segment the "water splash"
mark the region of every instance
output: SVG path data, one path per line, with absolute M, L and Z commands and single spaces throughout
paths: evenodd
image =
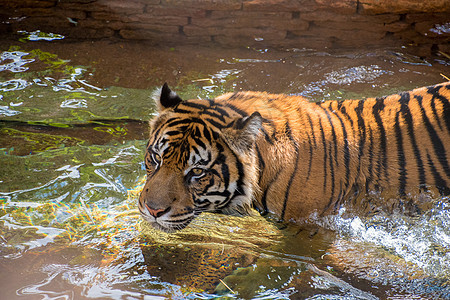
M 448 197 L 440 200 L 435 203 L 433 208 L 422 215 L 413 217 L 400 214 L 386 214 L 382 213 L 369 217 L 351 217 L 345 216 L 346 209 L 342 208 L 337 215 L 326 217 L 322 219 L 315 219 L 315 222 L 327 228 L 334 230 L 358 244 L 370 243 L 376 246 L 381 247 L 393 253 L 407 263 L 411 263 L 430 276 L 437 278 L 450 278 L 450 200 Z
M 330 72 L 324 75 L 324 82 L 329 83 L 340 85 L 348 85 L 354 83 L 368 83 L 372 82 L 379 77 L 384 75 L 388 75 L 392 76 L 394 72 L 388 71 L 383 69 L 377 65 L 372 65 L 368 66 L 358 66 Z
M 363 66 L 347 67 L 326 73 L 323 75 L 323 79 L 302 85 L 300 93 L 295 93 L 295 95 L 304 96 L 311 99 L 319 98 L 322 101 L 329 99 L 344 99 L 349 97 L 347 96 L 343 96 L 348 93 L 341 92 L 341 90 L 345 91 L 346 87 L 351 85 L 373 83 L 372 87 L 376 87 L 375 83 L 379 78 L 384 77 L 388 78 L 393 76 L 394 72 L 384 69 L 377 65 L 370 65 L 366 66 L 362 65 Z M 387 79 L 384 81 L 388 81 L 391 79 Z

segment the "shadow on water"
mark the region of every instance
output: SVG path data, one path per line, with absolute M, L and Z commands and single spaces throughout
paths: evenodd
M 269 49 L 215 49 L 192 47 L 165 49 L 130 43 L 67 43 L 40 33 L 33 42 L 1 41 L 0 65 L 0 220 L 0 287 L 5 299 L 270 299 L 400 299 L 407 298 L 448 299 L 450 292 L 450 225 L 449 198 L 433 199 L 421 214 L 411 215 L 392 213 L 363 216 L 354 214 L 349 207 L 341 209 L 336 215 L 323 218 L 312 217 L 306 224 L 279 224 L 269 216 L 240 218 L 205 213 L 183 231 L 170 234 L 155 231 L 140 219 L 135 203 L 145 176 L 143 160 L 148 125 L 155 108 L 150 97 L 155 88 L 167 80 L 183 98 L 210 97 L 236 90 L 261 90 L 303 95 L 315 100 L 353 98 L 382 95 L 442 81 L 450 63 L 443 57 L 420 58 L 402 49 L 381 49 L 369 51 L 331 53 L 300 49 L 277 51 Z M 43 42 L 42 37 L 52 40 Z

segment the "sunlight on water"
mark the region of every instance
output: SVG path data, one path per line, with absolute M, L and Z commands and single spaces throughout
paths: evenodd
M 28 111 L 27 107 L 30 102 L 35 102 L 34 98 L 40 98 L 41 102 L 47 101 L 49 91 L 58 92 L 65 92 L 64 100 L 60 107 L 74 107 L 67 104 L 77 102 L 86 103 L 86 97 L 93 99 L 92 96 L 100 96 L 98 93 L 101 89 L 89 84 L 84 80 L 86 69 L 81 67 L 73 67 L 68 65 L 68 61 L 59 59 L 54 55 L 37 50 L 26 52 L 17 50 L 15 51 L 6 51 L 1 54 L 0 67 L 0 72 L 11 72 L 16 73 L 29 71 L 30 75 L 24 76 L 24 78 L 14 78 L 0 82 L 0 90 L 3 100 L 9 101 L 9 105 L 19 110 L 19 111 L 4 108 L 3 116 L 11 116 L 19 114 L 23 110 Z M 37 72 L 30 70 L 31 64 L 40 61 L 52 66 L 51 68 L 56 75 L 64 74 L 64 78 L 57 79 L 51 76 L 44 76 L 36 74 L 36 78 L 29 78 L 32 73 Z M 35 109 L 38 105 L 33 105 Z
M 0 72 L 3 71 L 19 72 L 23 72 L 29 69 L 28 67 L 24 66 L 25 65 L 34 61 L 36 61 L 33 59 L 29 59 L 23 58 L 23 56 L 27 56 L 30 54 L 25 52 L 19 51 L 10 52 L 8 51 L 4 51 L 0 56 Z
M 60 40 L 66 38 L 62 35 L 53 33 L 46 33 L 39 30 L 37 30 L 32 32 L 22 31 L 18 31 L 18 33 L 25 35 L 25 40 L 34 41 L 42 41 L 40 40 L 49 41 Z
M 371 65 L 369 66 L 360 66 L 348 68 L 344 68 L 324 74 L 322 80 L 310 83 L 304 86 L 302 90 L 303 91 L 297 94 L 303 96 L 310 98 L 316 98 L 318 94 L 320 96 L 325 95 L 325 99 L 345 99 L 342 94 L 337 93 L 340 91 L 330 91 L 329 87 L 333 84 L 342 88 L 357 83 L 375 83 L 375 80 L 381 77 L 385 78 L 387 81 L 391 81 L 394 74 L 394 72 L 382 69 L 379 65 Z

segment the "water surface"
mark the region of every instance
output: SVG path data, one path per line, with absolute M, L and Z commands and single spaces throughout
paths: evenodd
M 61 36 L 38 33 L 22 33 L 29 39 L 0 41 L 0 247 L 0 288 L 5 299 L 241 299 L 401 299 L 405 298 L 448 299 L 450 292 L 450 222 L 448 198 L 431 199 L 429 207 L 421 215 L 387 214 L 361 216 L 344 207 L 336 215 L 323 218 L 312 216 L 307 224 L 279 224 L 269 216 L 240 218 L 204 213 L 186 229 L 174 234 L 165 234 L 149 228 L 139 217 L 135 203 L 146 176 L 142 163 L 147 133 L 147 121 L 151 119 L 155 108 L 150 95 L 166 80 L 183 98 L 214 97 L 228 91 L 253 90 L 302 95 L 316 101 L 379 96 L 445 81 L 444 76 L 450 76 L 448 59 L 442 55 L 419 57 L 410 49 L 401 48 L 366 50 L 316 51 L 305 49 L 219 49 L 198 47 L 154 48 L 144 44 L 99 42 L 66 43 Z

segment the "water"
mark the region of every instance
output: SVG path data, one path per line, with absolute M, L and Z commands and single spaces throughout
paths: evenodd
M 137 198 L 145 176 L 142 160 L 147 136 L 147 122 L 154 113 L 155 106 L 150 99 L 152 92 L 165 81 L 183 97 L 214 97 L 228 91 L 254 90 L 303 95 L 315 100 L 355 98 L 383 95 L 443 81 L 449 76 L 449 61 L 443 56 L 418 57 L 411 49 L 397 48 L 368 51 L 316 51 L 301 49 L 278 51 L 267 49 L 215 49 L 199 47 L 154 48 L 141 44 L 99 42 L 65 43 L 62 36 L 37 32 L 21 32 L 20 38 L 0 41 L 0 279 L 1 299 L 289 299 L 450 299 L 450 229 L 449 199 L 433 199 L 422 215 L 389 214 L 359 215 L 350 207 L 342 208 L 337 215 L 320 218 L 314 215 L 304 224 L 279 224 L 270 217 L 239 218 L 205 213 L 182 231 L 170 235 L 155 231 L 141 220 L 136 207 Z

